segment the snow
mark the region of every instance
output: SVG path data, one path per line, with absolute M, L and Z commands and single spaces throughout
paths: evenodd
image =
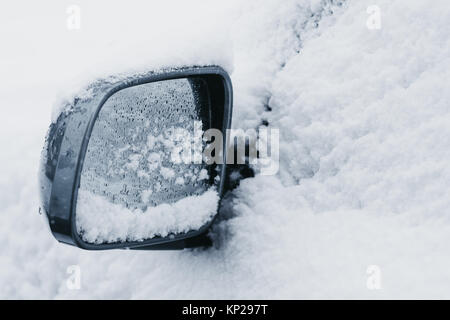
M 253 298 L 450 298 L 450 249 L 450 170 L 447 164 L 450 154 L 450 91 L 448 86 L 450 75 L 450 7 L 447 0 L 435 0 L 432 5 L 424 0 L 347 0 L 343 6 L 327 5 L 318 0 L 259 1 L 203 1 L 157 4 L 79 1 L 82 12 L 82 30 L 69 32 L 65 28 L 65 6 L 64 2 L 30 3 L 27 12 L 11 1 L 0 14 L 2 40 L 0 105 L 1 109 L 0 143 L 2 150 L 0 184 L 0 239 L 2 243 L 0 258 L 0 298 L 146 298 Z M 57 91 L 60 102 L 97 77 L 175 65 L 219 63 L 231 73 L 235 93 L 233 127 L 245 129 L 257 127 L 265 118 L 271 128 L 280 128 L 280 173 L 276 176 L 259 176 L 245 180 L 224 202 L 221 221 L 214 227 L 215 246 L 207 250 L 186 250 L 178 252 L 137 252 L 129 251 L 87 252 L 57 243 L 37 212 L 38 198 L 36 175 L 44 135 L 51 120 L 51 108 Z M 80 290 L 68 290 L 66 268 L 71 265 L 80 265 L 82 278 Z M 381 11 L 381 30 L 369 30 L 366 25 L 368 6 L 377 5 Z M 369 290 L 367 270 L 376 265 L 381 272 L 381 290 Z
M 163 177 L 168 180 L 168 179 L 172 179 L 175 175 L 175 172 L 171 169 L 169 168 L 161 167 L 160 172 Z
M 149 207 L 145 211 L 127 208 L 122 205 L 113 203 L 108 199 L 85 190 L 80 189 L 78 194 L 76 222 L 78 232 L 87 243 L 108 243 L 132 241 L 143 241 L 158 236 L 165 237 L 172 234 L 180 234 L 199 229 L 213 218 L 217 211 L 219 199 L 217 192 L 213 190 L 207 191 L 200 195 L 194 195 L 186 197 L 173 203 Z

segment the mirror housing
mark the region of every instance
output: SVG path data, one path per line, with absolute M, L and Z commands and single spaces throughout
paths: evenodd
M 101 250 L 122 248 L 139 249 L 180 249 L 204 244 L 206 234 L 214 219 L 199 229 L 190 231 L 186 233 L 154 238 L 142 241 L 94 244 L 85 242 L 77 232 L 75 220 L 78 191 L 83 164 L 91 135 L 96 121 L 103 106 L 112 95 L 126 88 L 155 82 L 185 78 L 189 80 L 198 97 L 202 101 L 201 105 L 208 109 L 210 128 L 218 129 L 225 133 L 231 127 L 232 109 L 232 85 L 229 76 L 222 68 L 214 66 L 190 67 L 148 73 L 119 79 L 115 78 L 96 81 L 88 87 L 89 97 L 75 98 L 72 103 L 66 106 L 56 121 L 50 127 L 42 155 L 40 174 L 40 182 L 42 206 L 42 210 L 48 221 L 51 231 L 56 239 L 61 242 L 89 250 Z M 226 153 L 228 142 L 227 134 L 223 134 L 223 164 L 217 165 L 220 181 L 217 187 L 219 198 L 223 196 L 226 172 Z

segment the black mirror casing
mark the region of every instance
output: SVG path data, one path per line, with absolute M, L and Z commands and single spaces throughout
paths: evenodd
M 143 241 L 116 243 L 93 244 L 83 241 L 76 229 L 75 214 L 81 173 L 90 137 L 95 123 L 100 111 L 107 100 L 115 93 L 126 88 L 159 81 L 187 78 L 206 109 L 204 114 L 209 115 L 209 127 L 225 132 L 231 127 L 232 111 L 232 85 L 229 76 L 222 68 L 215 66 L 193 67 L 175 69 L 167 71 L 153 72 L 118 80 L 99 80 L 88 87 L 89 97 L 83 98 L 76 98 L 59 116 L 57 121 L 51 125 L 41 159 L 40 179 L 42 206 L 44 213 L 47 217 L 51 231 L 56 239 L 61 242 L 89 250 L 100 250 L 121 248 L 140 249 L 180 249 L 200 245 L 213 221 L 205 225 L 198 230 L 166 237 L 158 237 Z M 226 146 L 223 153 L 223 164 L 218 164 L 218 173 L 221 178 L 217 189 L 220 199 L 223 195 L 226 172 Z M 223 134 L 223 145 L 228 146 L 227 134 Z

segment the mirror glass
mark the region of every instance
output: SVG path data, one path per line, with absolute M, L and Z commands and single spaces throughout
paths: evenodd
M 210 221 L 216 213 L 219 199 L 210 168 L 201 160 L 205 142 L 202 134 L 208 127 L 208 116 L 201 107 L 193 86 L 189 79 L 177 79 L 139 85 L 126 88 L 113 94 L 105 103 L 99 114 L 92 131 L 82 169 L 76 207 L 76 224 L 78 233 L 85 242 L 97 244 L 138 241 L 142 241 L 156 237 L 166 237 L 198 229 Z

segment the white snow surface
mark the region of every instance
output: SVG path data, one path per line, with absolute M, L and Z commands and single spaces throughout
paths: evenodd
M 317 0 L 209 1 L 150 2 L 78 1 L 82 11 L 81 29 L 73 32 L 65 29 L 67 1 L 8 2 L 0 13 L 2 48 L 0 52 L 0 144 L 2 150 L 0 184 L 0 297 L 51 299 L 79 298 L 171 299 L 194 298 L 326 298 L 450 298 L 450 170 L 448 164 L 450 157 L 450 6 L 447 0 L 349 0 L 342 7 L 332 6 L 323 11 L 325 1 Z M 88 252 L 56 242 L 37 211 L 39 205 L 36 175 L 44 136 L 51 119 L 52 105 L 100 76 L 185 64 L 220 64 L 231 74 L 235 97 L 233 124 L 235 128 L 253 128 L 267 118 L 271 127 L 280 129 L 280 173 L 276 176 L 260 176 L 242 181 L 241 185 L 225 203 L 222 221 L 214 228 L 215 244 L 214 248 L 166 252 L 126 251 Z M 366 25 L 369 5 L 377 5 L 381 10 L 381 30 L 369 30 Z M 70 264 L 81 267 L 81 290 L 69 290 L 66 284 Z M 369 290 L 367 268 L 377 265 L 381 273 L 381 290 Z
M 199 229 L 213 218 L 217 211 L 219 196 L 215 190 L 209 190 L 200 195 L 189 196 L 170 204 L 165 203 L 154 207 L 148 207 L 145 211 L 138 209 L 133 210 L 112 202 L 106 198 L 85 190 L 80 189 L 78 193 L 76 221 L 77 229 L 83 240 L 89 243 L 110 243 L 132 241 L 142 241 L 159 236 L 165 237 L 171 234 L 180 234 Z

